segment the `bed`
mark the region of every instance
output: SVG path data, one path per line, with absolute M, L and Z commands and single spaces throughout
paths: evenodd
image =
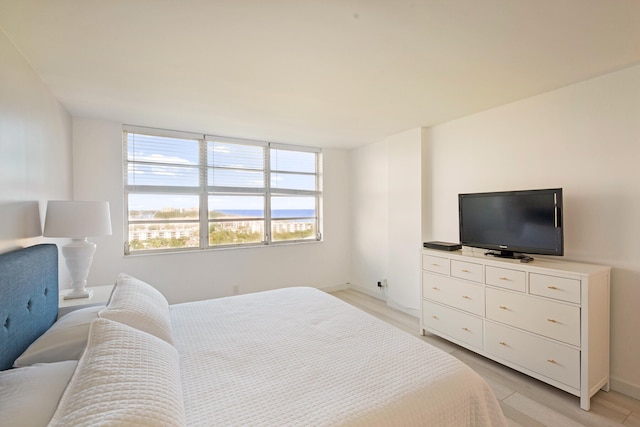
M 119 275 L 107 307 L 92 307 L 72 312 L 57 320 L 57 248 L 53 245 L 39 245 L 0 255 L 0 310 L 2 358 L 0 377 L 0 418 L 9 425 L 74 426 L 78 425 L 299 426 L 506 426 L 500 407 L 487 383 L 463 363 L 430 345 L 318 289 L 299 287 L 172 305 L 152 286 L 126 274 Z

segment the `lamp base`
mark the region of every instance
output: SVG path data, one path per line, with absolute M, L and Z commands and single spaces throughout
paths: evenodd
M 89 290 L 89 289 L 84 288 L 80 290 L 73 290 L 63 296 L 64 301 L 65 300 L 71 299 L 90 298 L 93 294 L 93 290 Z
M 72 290 L 63 299 L 90 298 L 92 291 L 86 289 L 87 278 L 92 261 L 96 248 L 95 243 L 89 241 L 85 238 L 74 238 L 70 243 L 62 247 L 62 252 L 72 280 L 71 286 Z

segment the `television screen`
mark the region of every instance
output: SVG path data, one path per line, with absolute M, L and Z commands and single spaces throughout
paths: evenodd
M 515 191 L 467 194 L 459 194 L 459 218 L 461 245 L 483 248 L 498 252 L 488 254 L 499 256 L 520 258 L 515 253 L 554 255 L 563 255 L 562 202 L 562 189 L 546 189 L 542 190 Z

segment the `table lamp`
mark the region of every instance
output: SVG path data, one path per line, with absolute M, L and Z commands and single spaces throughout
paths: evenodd
M 48 201 L 44 231 L 44 237 L 72 238 L 72 242 L 62 246 L 61 250 L 72 281 L 72 291 L 64 296 L 64 299 L 86 298 L 92 296 L 92 290 L 86 290 L 87 278 L 96 248 L 96 244 L 87 240 L 87 237 L 112 235 L 109 202 L 93 201 Z

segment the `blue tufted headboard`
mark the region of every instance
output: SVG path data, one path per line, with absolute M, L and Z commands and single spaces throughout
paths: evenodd
M 14 362 L 27 347 L 50 327 L 56 321 L 58 308 L 58 250 L 55 244 L 40 244 L 0 255 L 0 370 L 10 369 Z

